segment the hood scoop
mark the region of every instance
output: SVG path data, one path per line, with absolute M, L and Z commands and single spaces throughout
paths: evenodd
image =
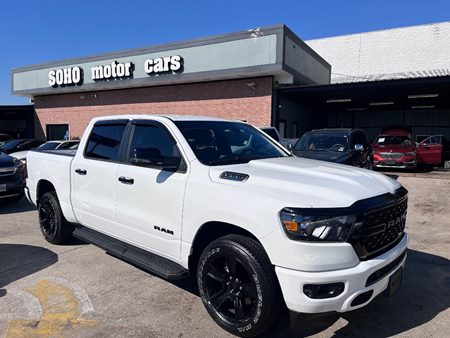
M 242 182 L 246 181 L 249 177 L 249 175 L 241 173 L 226 171 L 219 176 L 221 179 L 233 181 Z

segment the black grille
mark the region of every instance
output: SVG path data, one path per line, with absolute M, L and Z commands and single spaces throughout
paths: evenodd
M 380 153 L 380 157 L 386 159 L 394 159 L 401 158 L 403 155 L 403 153 Z
M 6 168 L 0 168 L 0 176 L 10 176 L 15 174 L 16 170 L 16 168 L 14 167 L 10 167 Z
M 359 218 L 356 231 L 352 235 L 350 241 L 361 260 L 369 259 L 388 250 L 397 244 L 403 238 L 406 219 L 407 207 L 407 195 L 398 200 L 395 204 L 379 208 L 359 216 Z
M 371 285 L 375 283 L 380 280 L 387 275 L 397 267 L 401 262 L 402 261 L 406 254 L 406 249 L 402 254 L 393 261 L 387 265 L 371 274 L 368 278 L 366 282 L 366 287 Z

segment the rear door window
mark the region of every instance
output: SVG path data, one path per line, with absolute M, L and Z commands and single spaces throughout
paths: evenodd
M 108 121 L 106 122 L 102 121 L 95 124 L 89 137 L 85 151 L 85 157 L 88 158 L 104 160 L 115 161 L 119 160 L 119 151 L 123 135 L 126 127 L 127 121 L 122 120 L 118 121 Z

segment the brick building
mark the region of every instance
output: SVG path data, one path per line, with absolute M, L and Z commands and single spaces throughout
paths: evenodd
M 132 113 L 205 115 L 244 120 L 258 126 L 270 126 L 273 122 L 273 89 L 282 84 L 294 84 L 313 85 L 329 83 L 331 66 L 284 25 L 265 28 L 183 42 L 69 60 L 54 63 L 21 68 L 13 70 L 13 93 L 30 97 L 34 102 L 36 112 L 35 135 L 41 137 L 63 138 L 67 133 L 72 137 L 80 137 L 92 116 Z

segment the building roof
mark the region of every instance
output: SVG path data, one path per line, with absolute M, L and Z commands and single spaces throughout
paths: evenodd
M 374 81 L 396 79 L 450 76 L 450 22 L 442 22 L 423 25 L 390 29 L 318 39 L 306 41 L 306 43 L 332 65 L 331 83 L 340 83 Z

